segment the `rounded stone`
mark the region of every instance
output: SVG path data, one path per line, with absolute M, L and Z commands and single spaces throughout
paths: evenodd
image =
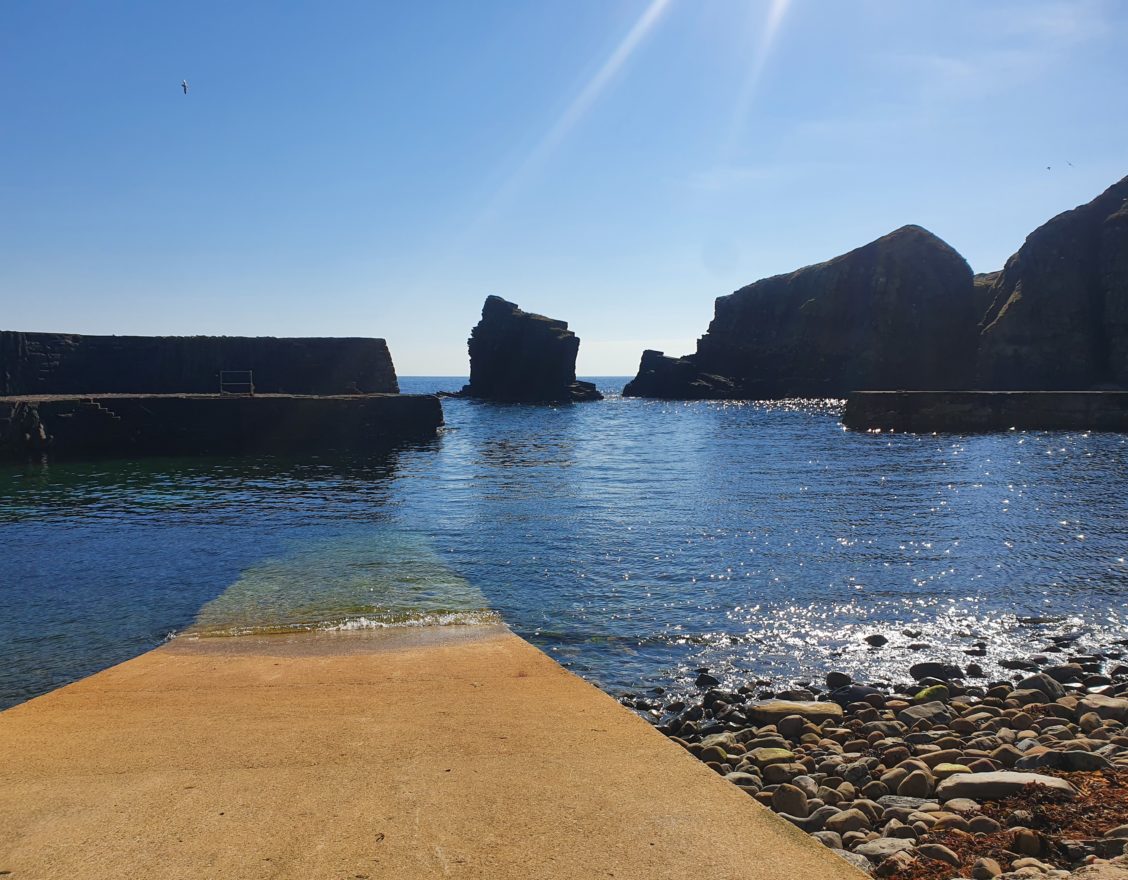
M 807 722 L 803 716 L 799 715 L 789 715 L 779 720 L 776 725 L 780 735 L 788 739 L 797 739 L 801 734 L 803 729 Z
M 961 813 L 972 813 L 981 811 L 981 805 L 974 800 L 967 798 L 952 798 L 943 804 L 944 809 L 952 812 Z
M 938 684 L 922 689 L 914 695 L 914 700 L 919 703 L 925 703 L 933 701 L 947 702 L 950 697 L 950 692 L 948 686 L 942 684 Z
M 989 880 L 1003 873 L 1001 865 L 995 859 L 987 857 L 976 859 L 971 869 L 971 877 L 974 880 Z
M 846 832 L 842 835 L 844 848 L 853 851 L 859 845 L 868 842 L 872 837 L 871 832 L 862 830 Z
M 806 768 L 803 764 L 797 763 L 773 763 L 768 765 L 762 770 L 764 780 L 769 784 L 775 784 L 788 782 L 797 776 L 806 773 Z
M 730 773 L 726 774 L 725 778 L 729 781 L 738 786 L 747 790 L 750 789 L 754 792 L 759 790 L 761 786 L 761 781 L 759 777 L 746 772 L 735 771 Z
M 918 831 L 911 826 L 898 822 L 895 826 L 891 827 L 892 823 L 898 820 L 892 820 L 884 830 L 884 836 L 889 837 L 907 839 L 915 841 L 919 836 Z
M 1032 856 L 1040 856 L 1045 852 L 1046 848 L 1044 839 L 1036 832 L 1029 828 L 1015 828 L 1011 841 L 1011 847 L 1014 852 Z
M 1027 868 L 1034 868 L 1044 872 L 1050 870 L 1049 866 L 1037 859 L 1030 857 L 1023 857 L 1012 861 L 1010 865 L 1011 869 L 1016 870 Z
M 959 814 L 951 813 L 937 813 L 938 819 L 932 826 L 932 830 L 936 832 L 943 831 L 956 830 L 966 832 L 970 832 L 970 824 L 968 820 Z
M 952 763 L 941 763 L 932 768 L 932 772 L 935 777 L 941 780 L 953 775 L 960 773 L 970 773 L 972 772 L 968 766 L 962 764 Z
M 977 815 L 969 819 L 969 830 L 974 833 L 992 834 L 1002 829 L 999 822 L 987 816 L 981 815 Z
M 806 817 L 808 813 L 808 797 L 799 787 L 789 784 L 781 784 L 773 794 L 771 807 L 775 812 L 782 813 L 802 818 Z
M 748 753 L 749 759 L 762 768 L 771 764 L 792 762 L 795 756 L 793 752 L 787 749 L 779 748 L 756 748 Z
M 857 831 L 870 828 L 870 822 L 865 813 L 857 809 L 849 809 L 841 811 L 827 819 L 824 825 L 824 830 L 833 831 L 840 834 L 844 834 L 851 831 Z
M 912 840 L 897 838 L 879 838 L 856 846 L 853 851 L 868 858 L 875 863 L 880 862 L 894 853 L 914 849 L 916 844 Z
M 813 798 L 817 796 L 818 788 L 818 783 L 810 776 L 805 774 L 797 776 L 791 780 L 791 784 L 801 789 L 808 798 Z
M 961 863 L 960 857 L 954 851 L 947 847 L 940 844 L 930 843 L 928 844 L 922 844 L 917 847 L 918 854 L 924 857 L 938 861 L 943 862 L 958 868 Z
M 921 662 L 910 667 L 909 674 L 916 680 L 930 677 L 946 681 L 952 679 L 962 678 L 963 672 L 959 667 L 952 664 L 939 662 Z
M 897 794 L 901 796 L 926 798 L 931 795 L 934 789 L 934 781 L 931 775 L 921 770 L 914 770 L 905 777 L 899 784 L 897 788 Z

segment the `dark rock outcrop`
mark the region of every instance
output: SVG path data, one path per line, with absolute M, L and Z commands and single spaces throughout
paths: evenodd
M 1124 178 L 1089 203 L 1058 215 L 1031 233 L 991 287 L 992 302 L 983 320 L 978 356 L 979 387 L 1006 389 L 1080 389 L 1128 383 L 1128 178 Z
M 1089 203 L 1059 215 L 1034 231 L 1001 271 L 972 276 L 966 262 L 953 249 L 920 227 L 909 226 L 828 262 L 764 280 L 717 299 L 714 318 L 693 354 L 677 359 L 646 351 L 637 377 L 623 390 L 626 395 L 675 398 L 721 398 L 840 397 L 861 390 L 947 391 L 966 389 L 997 390 L 1108 390 L 1128 387 L 1128 181 L 1126 177 Z
M 708 399 L 729 399 L 740 396 L 735 384 L 726 377 L 702 373 L 698 368 L 693 356 L 678 358 L 670 357 L 659 351 L 645 350 L 642 355 L 638 374 L 623 390 L 624 396 L 687 400 Z
M 88 394 L 93 393 L 217 393 L 220 389 L 220 371 L 252 371 L 255 390 L 261 393 L 319 394 L 398 393 L 398 382 L 388 347 L 383 339 L 361 338 L 181 337 L 104 336 L 0 331 L 0 395 Z
M 522 311 L 518 306 L 497 296 L 488 296 L 483 307 L 481 320 L 474 328 L 468 343 L 470 360 L 470 382 L 461 390 L 461 396 L 508 402 L 555 402 L 601 400 L 602 396 L 592 383 L 576 381 L 575 363 L 580 341 L 569 329 L 566 322 Z
M 966 261 L 946 243 L 918 226 L 906 226 L 869 244 L 827 262 L 756 282 L 716 301 L 714 318 L 693 355 L 675 360 L 647 352 L 638 377 L 623 390 L 627 395 L 665 397 L 736 397 L 765 399 L 791 397 L 845 397 L 851 390 L 867 388 L 934 388 L 967 387 L 973 375 L 976 315 L 973 275 Z

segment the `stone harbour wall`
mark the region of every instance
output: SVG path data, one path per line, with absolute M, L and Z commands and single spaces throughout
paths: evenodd
M 845 427 L 855 430 L 889 430 L 901 432 L 978 432 L 1016 430 L 1082 430 L 1128 432 L 1128 391 L 1041 391 L 1019 392 L 945 391 L 860 391 L 849 395 L 843 415 Z
M 398 442 L 432 439 L 443 422 L 441 403 L 432 395 L 396 395 L 329 396 L 107 395 L 80 397 L 0 399 L 0 458 L 25 459 L 43 457 L 75 458 L 102 456 L 287 453 L 363 452 L 385 448 Z
M 306 394 L 397 393 L 399 389 L 391 355 L 383 338 L 296 338 L 200 336 L 171 337 L 108 336 L 0 331 L 0 395 L 123 393 L 212 394 L 220 391 L 220 371 L 252 371 L 256 393 Z

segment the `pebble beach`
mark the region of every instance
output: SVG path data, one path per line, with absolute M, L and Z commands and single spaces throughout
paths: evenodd
M 1128 667 L 1121 644 L 1085 654 L 1071 652 L 1065 637 L 1043 654 L 1005 660 L 1013 677 L 988 681 L 975 663 L 916 662 L 896 681 L 858 682 L 845 672 L 829 671 L 822 682 L 777 688 L 762 679 L 726 691 L 708 669 L 698 670 L 699 698 L 665 703 L 658 697 L 625 696 L 621 701 L 646 716 L 658 729 L 751 797 L 867 873 L 910 880 L 1128 877 Z M 869 643 L 879 650 L 884 637 L 875 634 Z

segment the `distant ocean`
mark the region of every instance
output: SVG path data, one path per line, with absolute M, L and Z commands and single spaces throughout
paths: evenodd
M 686 688 L 701 667 L 732 683 L 754 677 L 800 681 L 834 668 L 874 677 L 905 669 L 910 658 L 967 660 L 962 650 L 986 641 L 985 670 L 998 673 L 997 660 L 1037 650 L 1051 635 L 1076 634 L 1078 648 L 1123 639 L 1128 592 L 1128 436 L 1051 432 L 937 436 L 852 434 L 841 429 L 835 402 L 719 403 L 621 399 L 622 378 L 595 378 L 605 402 L 541 407 L 444 400 L 446 427 L 437 440 L 373 458 L 154 459 L 0 467 L 0 706 L 12 705 L 152 648 L 177 632 L 221 635 L 326 628 L 461 625 L 499 619 L 575 671 L 614 694 L 653 687 Z M 402 378 L 404 392 L 456 390 L 465 378 Z M 885 649 L 871 649 L 862 638 L 878 631 L 891 638 Z

